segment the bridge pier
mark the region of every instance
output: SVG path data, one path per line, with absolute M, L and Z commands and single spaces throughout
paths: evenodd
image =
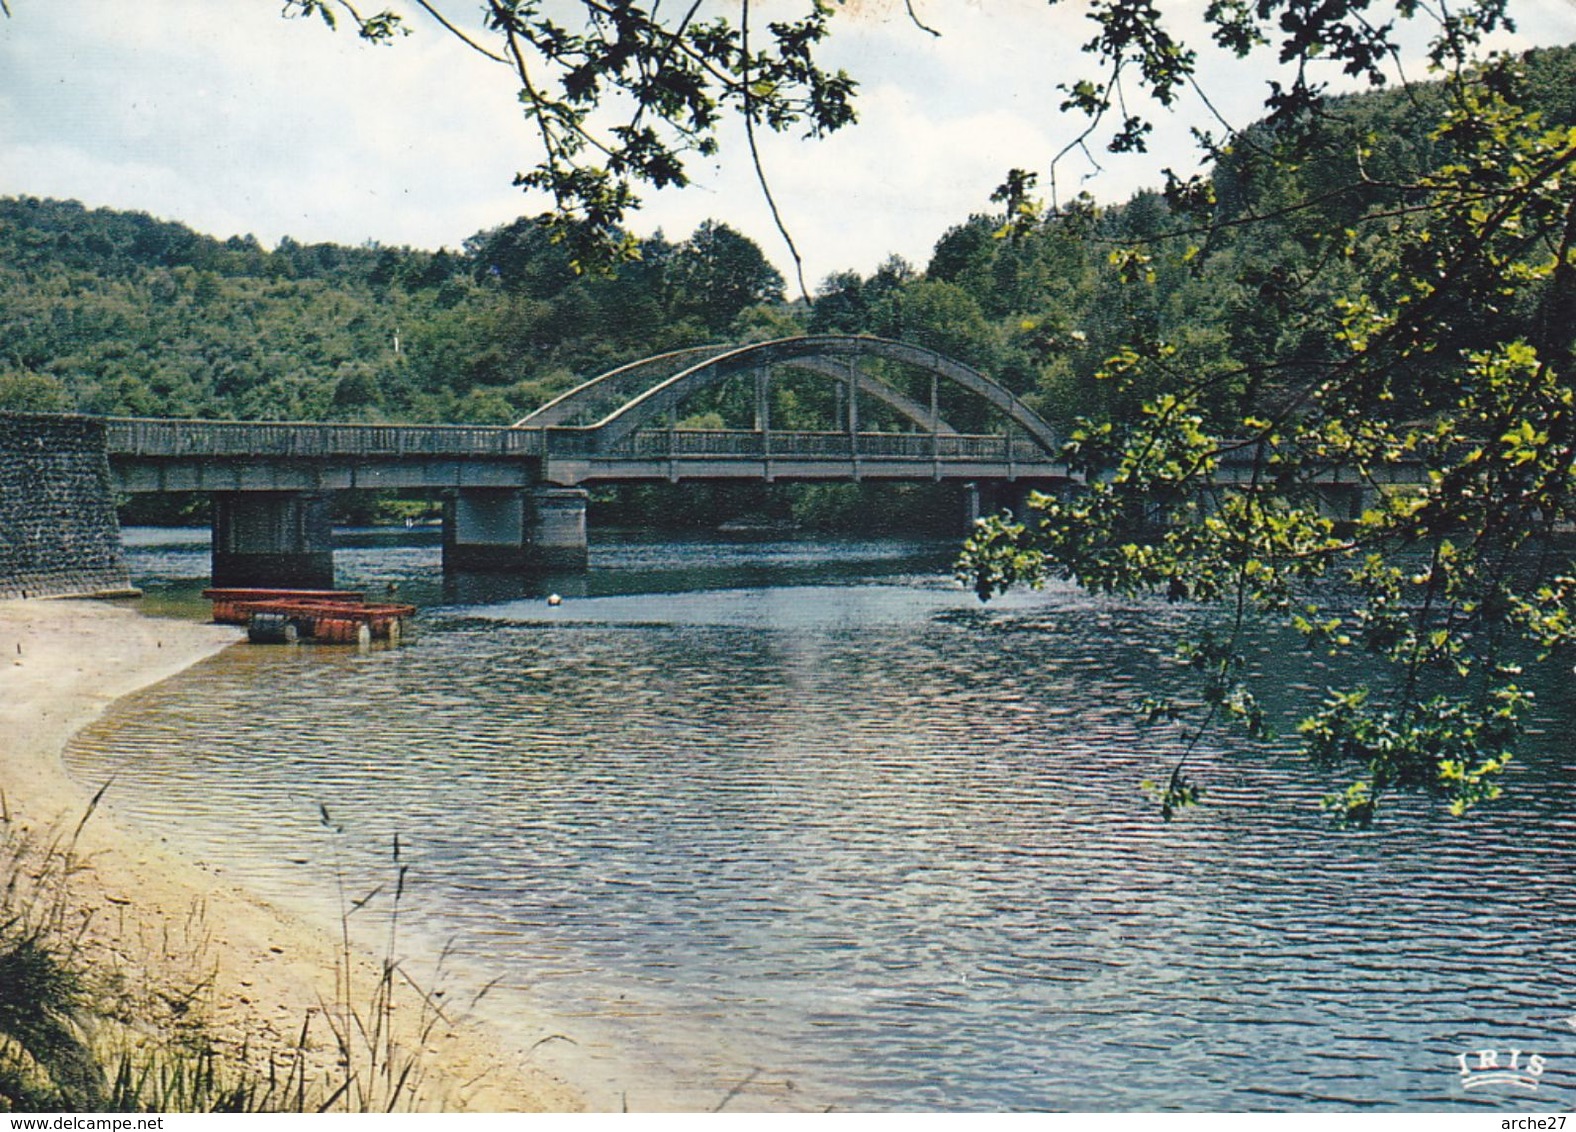
M 974 525 L 980 518 L 999 514 L 1004 511 L 1009 511 L 1016 520 L 1023 521 L 1028 515 L 1028 495 L 1039 488 L 1037 484 L 1020 480 L 1005 481 L 966 482 L 963 486 L 963 517 L 965 532 L 971 531 Z
M 312 492 L 218 492 L 212 496 L 212 584 L 217 587 L 252 587 L 326 589 L 334 587 L 332 524 L 328 495 Z
M 961 485 L 963 530 L 965 534 L 970 533 L 979 520 L 986 515 L 985 506 L 980 485 L 974 482 L 968 482 Z
M 1317 485 L 1315 489 L 1318 497 L 1318 510 L 1323 517 L 1335 520 L 1338 527 L 1348 528 L 1360 518 L 1365 510 L 1375 506 L 1379 494 L 1364 483 L 1328 483 Z
M 446 573 L 503 573 L 521 571 L 584 571 L 588 560 L 586 517 L 587 491 L 576 488 L 541 487 L 528 489 L 463 489 L 452 492 L 444 501 L 443 560 Z

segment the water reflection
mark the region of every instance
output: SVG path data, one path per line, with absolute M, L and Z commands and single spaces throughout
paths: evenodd
M 1099 602 L 1061 588 L 981 609 L 931 567 L 937 547 L 783 540 L 752 545 L 633 541 L 607 548 L 584 590 L 554 610 L 535 598 L 429 609 L 409 646 L 367 655 L 336 649 L 237 649 L 143 696 L 86 734 L 71 754 L 73 769 L 92 780 L 117 772 L 122 805 L 179 828 L 197 850 L 263 891 L 299 901 L 344 852 L 370 882 L 395 831 L 410 847 L 420 922 L 515 991 L 549 1005 L 575 1034 L 661 1068 L 665 1101 L 706 1107 L 759 1068 L 739 1107 L 1002 1109 L 1559 1108 L 1576 1098 L 1576 950 L 1570 750 L 1549 740 L 1520 760 L 1507 801 L 1462 824 L 1413 801 L 1394 825 L 1367 835 L 1330 835 L 1313 803 L 1331 784 L 1289 751 L 1203 750 L 1193 763 L 1210 803 L 1165 826 L 1137 785 L 1170 770 L 1168 737 L 1134 729 L 1129 694 L 1178 679 L 1167 656 L 1186 609 Z M 1468 1094 L 1457 1083 L 1458 1051 L 1516 1046 L 1550 1059 L 1537 1094 Z M 366 548 L 345 553 L 341 577 L 400 577 L 433 548 Z M 1284 688 L 1323 678 L 1303 657 L 1267 645 L 1260 664 Z M 349 845 L 330 845 L 316 817 L 320 801 L 355 833 Z
M 944 574 L 956 552 L 956 542 L 943 539 L 824 539 L 805 533 L 738 533 L 723 541 L 702 534 L 683 538 L 635 530 L 598 529 L 590 547 L 590 571 L 515 575 L 442 571 L 441 530 L 428 525 L 410 529 L 395 527 L 335 529 L 335 584 L 382 594 L 392 585 L 406 600 L 423 606 L 480 605 L 558 594 L 579 597 L 857 581 L 873 576 L 922 572 Z M 181 611 L 194 616 L 207 612 L 199 596 L 210 575 L 210 535 L 206 529 L 131 527 L 121 532 L 132 578 L 158 602 L 161 612 Z

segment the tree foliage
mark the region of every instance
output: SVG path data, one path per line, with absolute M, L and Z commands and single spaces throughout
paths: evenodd
M 1186 643 L 1183 657 L 1201 678 L 1193 703 L 1149 703 L 1151 718 L 1188 721 L 1186 751 L 1220 718 L 1264 736 L 1267 720 L 1248 678 L 1244 633 L 1263 616 L 1291 625 L 1314 651 L 1368 656 L 1386 675 L 1331 689 L 1298 729 L 1314 758 L 1355 769 L 1351 783 L 1325 800 L 1339 822 L 1368 824 L 1387 793 L 1407 787 L 1436 792 L 1456 815 L 1496 794 L 1530 704 L 1521 666 L 1572 644 L 1576 590 L 1568 541 L 1576 444 L 1571 372 L 1576 336 L 1576 133 L 1569 116 L 1569 54 L 1529 58 L 1477 53 L 1485 34 L 1506 23 L 1503 4 L 1490 1 L 1435 11 L 1403 2 L 1384 20 L 1366 3 L 1211 5 L 1208 18 L 1215 41 L 1244 56 L 1268 45 L 1291 70 L 1288 83 L 1272 87 L 1261 124 L 1206 144 L 1215 162 L 1209 177 L 1172 181 L 1146 221 L 1110 242 L 1112 308 L 1126 311 L 1126 341 L 1097 350 L 1099 387 L 1070 425 L 1066 456 L 1088 487 L 1065 498 L 1036 497 L 1030 514 L 986 522 L 968 543 L 963 568 L 982 595 L 1060 575 L 1100 592 L 1165 594 L 1225 605 L 1228 622 Z M 1165 103 L 1196 80 L 1194 55 L 1163 32 L 1158 12 L 1144 4 L 1095 5 L 1105 81 L 1072 87 L 1068 101 L 1100 123 L 1130 76 Z M 1324 66 L 1382 85 L 1396 48 L 1395 21 L 1433 11 L 1432 85 L 1361 100 L 1329 98 L 1314 74 Z M 1020 173 L 1002 189 L 1004 238 L 1035 248 L 1051 231 L 1090 223 L 1087 206 L 1047 207 L 1027 199 L 1033 178 Z M 1197 797 L 1184 753 L 1161 796 L 1166 815 Z M 1141 148 L 1147 125 L 1128 115 L 1111 132 L 1112 149 Z M 1180 297 L 1185 321 L 1166 307 Z
M 550 7 L 535 0 L 484 0 L 478 19 L 467 7 L 434 0 L 417 0 L 405 8 L 421 11 L 487 61 L 508 69 L 519 84 L 519 99 L 541 143 L 537 164 L 516 176 L 517 185 L 550 193 L 555 207 L 541 218 L 555 240 L 566 244 L 574 268 L 601 268 L 639 253 L 624 225 L 628 212 L 638 206 L 637 186 L 661 188 L 688 184 L 687 157 L 718 152 L 720 125 L 731 112 L 744 120 L 757 170 L 754 134 L 757 125 L 779 132 L 800 129 L 808 138 L 834 131 L 854 121 L 852 80 L 845 72 L 822 70 L 814 57 L 834 9 L 819 0 L 809 0 L 800 18 L 752 25 L 750 0 L 740 0 L 736 18 L 706 15 L 700 2 L 662 12 L 659 0 L 583 0 Z M 396 6 L 365 15 L 346 0 L 284 0 L 285 14 L 320 18 L 331 27 L 347 18 L 366 41 L 387 44 L 412 30 L 410 15 Z
M 754 243 L 723 225 L 710 222 L 676 245 L 659 235 L 638 243 L 642 255 L 611 275 L 580 275 L 546 226 L 529 218 L 474 236 L 458 251 L 302 243 L 286 238 L 271 252 L 249 238 L 217 240 L 144 215 L 22 197 L 0 200 L 0 409 L 223 418 L 512 422 L 578 380 L 648 354 L 742 335 L 756 304 L 780 299 L 782 283 Z

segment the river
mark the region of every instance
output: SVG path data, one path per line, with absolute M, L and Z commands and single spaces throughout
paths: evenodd
M 124 703 L 74 743 L 68 765 L 88 783 L 116 776 L 119 807 L 272 899 L 337 908 L 336 874 L 367 888 L 388 874 L 394 836 L 411 871 L 402 929 L 454 943 L 453 970 L 501 980 L 482 1005 L 505 1023 L 537 1009 L 602 1067 L 597 1104 L 804 1109 L 1558 1110 L 1576 1104 L 1576 768 L 1572 679 L 1542 673 L 1543 715 L 1503 799 L 1460 821 L 1421 800 L 1400 801 L 1370 833 L 1331 832 L 1316 802 L 1341 780 L 1309 767 L 1288 743 L 1255 748 L 1221 735 L 1190 763 L 1206 802 L 1165 824 L 1139 784 L 1168 774 L 1175 737 L 1136 726 L 1131 697 L 1180 680 L 1169 650 L 1194 609 L 1098 600 L 1061 587 L 981 606 L 947 577 L 948 544 L 774 536 L 691 539 L 602 535 L 586 577 L 549 580 L 566 601 L 442 582 L 433 533 L 349 532 L 336 558 L 341 584 L 397 591 L 423 604 L 416 633 L 398 648 L 239 647 Z M 207 560 L 203 533 L 129 531 L 129 556 L 150 610 L 189 615 Z M 1283 708 L 1324 676 L 1308 655 L 1268 645 L 1259 660 Z M 1482 1050 L 1515 1051 L 1520 1081 L 1464 1085 Z

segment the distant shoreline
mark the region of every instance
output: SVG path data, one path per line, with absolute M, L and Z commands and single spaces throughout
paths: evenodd
M 71 914 L 88 922 L 83 951 L 93 968 L 111 968 L 118 977 L 173 988 L 212 975 L 199 1008 L 220 1049 L 237 1057 L 244 1047 L 253 1066 L 268 1051 L 286 1049 L 295 1042 L 304 1018 L 335 1000 L 336 971 L 342 962 L 340 943 L 319 927 L 272 905 L 115 821 L 113 788 L 82 830 L 78 852 L 90 864 L 70 881 Z M 11 829 L 44 837 L 74 828 L 90 805 L 91 794 L 68 775 L 61 757 L 72 736 L 123 697 L 169 678 L 244 638 L 235 628 L 148 617 L 125 605 L 83 601 L 0 601 L 0 734 L 0 784 Z M 577 1111 L 586 1107 L 582 1093 L 567 1082 L 524 1063 L 524 1052 L 501 1049 L 477 1025 L 463 1021 L 436 1029 L 424 1044 L 420 1109 L 438 1111 Z M 356 955 L 361 985 L 372 985 L 380 964 L 372 956 Z M 332 1073 L 332 1049 L 315 1051 L 323 1073 Z M 196 943 L 172 947 L 172 937 Z

